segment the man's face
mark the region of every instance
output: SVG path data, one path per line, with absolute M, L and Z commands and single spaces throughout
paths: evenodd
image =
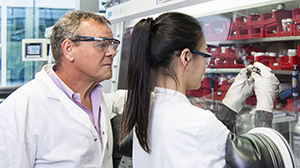
M 104 47 L 103 43 L 107 42 L 109 41 L 80 41 L 78 46 L 74 47 L 74 65 L 76 69 L 82 77 L 93 82 L 101 82 L 108 79 L 112 78 L 112 65 L 113 59 L 117 52 L 111 47 Z M 105 24 L 100 24 L 92 20 L 86 20 L 81 23 L 78 31 L 78 35 L 83 36 L 99 38 L 114 38 L 110 27 Z

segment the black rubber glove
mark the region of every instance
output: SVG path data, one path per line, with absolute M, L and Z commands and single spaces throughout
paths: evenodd
M 255 118 L 254 123 L 256 127 L 270 127 L 270 128 L 272 127 L 273 113 L 268 112 L 260 110 L 257 110 L 255 114 Z
M 284 162 L 281 155 L 279 149 L 275 146 L 273 141 L 271 141 L 268 137 L 261 134 L 244 134 L 240 136 L 232 133 L 229 133 L 226 144 L 226 151 L 225 156 L 226 164 L 225 168 L 280 168 L 284 167 Z
M 236 117 L 237 113 L 232 110 L 228 107 L 226 105 L 222 104 L 222 108 L 221 108 L 220 112 L 216 113 L 216 117 L 232 132 L 235 132 L 234 127 L 235 129 L 235 125 Z

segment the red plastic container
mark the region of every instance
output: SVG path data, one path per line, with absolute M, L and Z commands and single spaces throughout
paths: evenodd
M 264 18 L 264 25 L 272 24 L 277 23 L 279 25 L 281 24 L 281 20 L 284 19 L 288 18 L 292 18 L 292 11 L 290 10 L 279 10 L 272 12 L 272 13 L 271 17 L 270 15 L 266 15 Z
M 221 47 L 220 57 L 231 57 L 236 58 L 236 51 L 230 47 Z
M 214 94 L 214 99 L 219 100 L 220 100 L 220 101 L 224 99 L 227 92 L 228 91 L 215 91 Z
M 248 16 L 241 16 L 243 17 L 238 18 L 240 19 L 236 18 L 236 22 L 238 22 L 239 27 L 244 28 L 242 27 L 247 27 L 251 26 L 251 22 L 249 20 Z
M 236 29 L 240 27 L 239 24 L 239 22 L 240 18 L 236 18 L 234 22 L 232 18 L 230 21 L 230 28 L 235 28 Z
M 231 69 L 232 68 L 244 68 L 244 65 L 242 60 L 237 59 L 233 59 L 233 63 L 229 65 Z
M 287 24 L 287 30 L 285 31 L 284 32 L 282 26 L 277 26 L 278 36 L 282 37 L 285 36 L 293 36 L 294 32 L 293 34 L 293 26 L 294 28 L 293 24 L 289 24 L 288 26 Z
M 277 58 L 276 60 L 277 57 L 273 57 L 265 55 L 261 55 L 259 56 L 255 56 L 255 60 L 256 62 L 260 62 L 265 65 L 269 67 L 271 63 L 272 66 L 274 62 L 277 62 Z
M 221 47 L 210 47 L 208 50 L 208 51 L 212 56 L 213 57 L 219 57 L 221 52 Z
M 295 64 L 298 65 L 297 67 L 299 67 L 299 58 L 298 56 L 293 56 L 289 58 L 288 56 L 282 56 L 284 57 L 280 57 L 280 59 L 279 64 L 281 69 L 284 70 L 293 70 L 293 68 Z
M 214 65 L 211 67 L 220 68 L 226 68 L 227 67 L 226 60 L 227 59 L 221 58 L 216 58 L 214 61 Z
M 252 105 L 256 105 L 257 104 L 257 100 L 255 95 L 251 95 L 253 96 L 247 98 L 245 102 L 245 104 Z
M 253 38 L 251 39 L 256 38 L 264 38 L 265 37 L 265 33 L 264 28 L 263 28 L 259 26 L 254 26 L 256 27 L 252 27 L 250 30 L 250 38 Z
M 250 27 L 246 27 L 239 29 L 238 32 L 239 39 L 250 39 L 251 37 L 250 31 Z
M 300 35 L 300 21 L 295 21 L 295 23 L 293 25 L 293 35 L 297 36 Z
M 300 10 L 298 7 L 297 9 L 293 9 L 292 12 L 292 17 L 293 21 L 300 21 Z
M 203 92 L 201 88 L 200 89 L 194 90 L 187 90 L 187 94 L 186 92 L 187 96 L 198 97 L 203 95 Z
M 219 101 L 223 100 L 230 86 L 231 85 L 223 85 L 215 91 L 214 91 L 213 95 L 214 93 L 214 99 L 217 100 L 221 100 Z M 212 99 L 212 94 L 208 94 L 203 97 L 207 99 Z
M 209 77 L 205 78 L 204 78 L 201 84 L 201 88 L 206 88 L 210 89 L 211 87 L 211 82 Z M 217 78 L 213 81 L 215 82 L 215 86 L 217 86 L 218 81 Z
M 282 70 L 278 63 L 276 64 L 273 63 L 272 65 L 271 63 L 269 67 L 273 70 Z
M 210 62 L 208 66 L 208 68 L 212 68 L 215 67 L 215 61 L 216 57 L 212 57 L 210 60 Z
M 278 28 L 277 30 L 278 24 L 277 23 L 271 24 L 270 24 L 266 26 L 265 27 L 264 31 L 265 29 L 265 36 L 268 37 L 278 37 L 279 36 L 278 33 Z
M 238 29 L 239 28 L 231 28 L 228 33 L 227 41 L 228 40 L 235 40 L 239 39 L 238 32 L 237 33 Z
M 261 26 L 261 28 L 264 24 L 264 19 L 265 17 L 269 17 L 269 18 L 273 15 L 270 13 L 264 13 L 266 14 L 256 15 L 249 15 L 248 18 L 249 22 L 250 20 L 250 25 L 253 26 Z

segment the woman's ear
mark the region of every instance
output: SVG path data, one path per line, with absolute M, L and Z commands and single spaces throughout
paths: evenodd
M 181 64 L 185 67 L 187 67 L 188 64 L 192 57 L 192 55 L 189 49 L 187 48 L 185 48 L 185 50 L 184 48 L 180 54 L 180 60 Z
M 73 49 L 74 45 L 74 42 L 70 41 L 72 40 L 67 39 L 63 41 L 62 46 L 63 56 L 68 60 L 72 62 L 74 61 L 74 56 L 72 54 Z

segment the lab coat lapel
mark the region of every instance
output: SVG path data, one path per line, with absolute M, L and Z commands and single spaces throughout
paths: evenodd
M 108 119 L 108 115 L 111 110 L 111 107 L 109 106 L 110 102 L 109 104 L 106 99 L 104 97 L 102 93 L 100 93 L 101 97 L 100 102 L 101 100 L 101 118 L 100 122 L 101 128 L 101 133 L 103 148 L 102 162 L 105 158 L 103 157 L 105 156 L 104 154 L 106 150 L 109 150 L 110 146 L 109 148 L 110 143 L 108 141 L 109 136 L 110 132 L 108 127 L 110 123 L 107 123 Z
M 37 74 L 36 77 L 37 80 L 44 89 L 46 89 L 49 94 L 46 96 L 51 99 L 56 99 L 61 102 L 62 105 L 71 117 L 79 122 L 83 125 L 87 127 L 92 132 L 94 136 L 98 137 L 98 134 L 91 121 L 88 115 L 77 105 L 64 94 L 54 83 L 50 78 L 48 75 L 49 70 L 54 65 L 47 65 L 43 67 L 42 71 Z
M 94 137 L 98 137 L 98 134 L 87 113 L 83 111 L 80 107 L 70 100 L 71 101 L 69 101 L 65 99 L 61 99 L 61 100 L 70 116 L 74 119 L 81 123 L 81 124 L 85 126 L 93 133 Z

